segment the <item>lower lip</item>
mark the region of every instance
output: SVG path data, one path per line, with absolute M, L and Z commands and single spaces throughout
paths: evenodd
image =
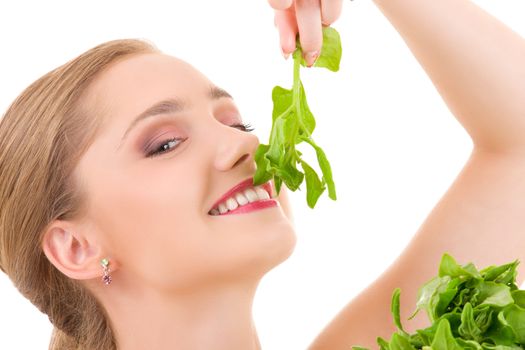
M 261 200 L 251 203 L 239 207 L 234 210 L 226 212 L 227 213 L 216 215 L 212 215 L 215 216 L 223 216 L 228 215 L 248 213 L 257 210 L 267 208 L 280 206 L 277 200 L 273 199 L 267 199 L 265 200 Z

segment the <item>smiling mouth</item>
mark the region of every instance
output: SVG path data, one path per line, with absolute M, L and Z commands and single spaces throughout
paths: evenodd
M 236 192 L 225 200 L 221 202 L 207 213 L 212 216 L 225 215 L 229 213 L 237 213 L 246 212 L 254 210 L 279 205 L 276 200 L 271 198 L 271 186 L 268 192 L 269 183 L 258 186 L 250 186 Z
M 280 207 L 279 202 L 275 199 L 268 199 L 266 200 L 261 200 L 241 206 L 237 207 L 236 209 L 230 210 L 222 214 L 215 214 L 217 215 L 209 214 L 212 216 L 227 216 L 239 214 L 249 213 L 253 211 L 257 211 L 262 209 L 274 207 Z

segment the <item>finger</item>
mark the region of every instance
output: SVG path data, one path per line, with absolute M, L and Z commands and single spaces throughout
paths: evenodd
M 335 22 L 339 17 L 342 11 L 342 6 L 343 0 L 321 0 L 321 13 L 322 23 L 327 26 L 328 26 Z
M 295 11 L 299 32 L 301 46 L 303 51 L 303 55 L 307 65 L 311 67 L 319 55 L 322 47 L 322 28 L 321 17 L 320 0 L 296 0 Z
M 284 10 L 291 7 L 293 0 L 268 0 L 270 6 L 276 10 Z
M 294 52 L 296 48 L 296 38 L 298 31 L 297 23 L 296 22 L 296 18 L 293 7 L 286 10 L 279 10 L 275 11 L 275 24 L 279 32 L 280 38 L 280 44 L 282 51 L 286 58 L 290 54 Z

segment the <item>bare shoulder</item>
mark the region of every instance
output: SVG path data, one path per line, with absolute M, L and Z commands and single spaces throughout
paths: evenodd
M 350 349 L 352 345 L 359 345 L 371 348 L 377 348 L 376 340 L 378 336 L 389 338 L 395 329 L 390 315 L 390 304 L 392 292 L 395 288 L 401 288 L 401 318 L 406 320 L 413 311 L 419 287 L 436 275 L 438 266 L 443 253 L 448 252 L 461 263 L 472 262 L 480 267 L 501 264 L 517 259 L 523 262 L 519 267 L 517 282 L 522 285 L 525 277 L 525 150 L 502 152 L 475 148 L 465 165 L 449 188 L 440 199 L 419 228 L 410 242 L 392 265 L 369 286 L 347 304 L 321 332 L 308 349 Z M 403 324 L 408 331 L 428 326 L 425 314 L 421 312 L 416 318 Z

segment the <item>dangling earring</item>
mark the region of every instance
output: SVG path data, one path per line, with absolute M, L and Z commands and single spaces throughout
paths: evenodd
M 105 258 L 101 260 L 101 266 L 103 267 L 104 271 L 104 276 L 102 277 L 102 281 L 107 285 L 109 285 L 112 281 L 112 279 L 110 275 L 109 274 L 110 270 L 108 266 L 109 264 L 109 262 L 107 258 Z

